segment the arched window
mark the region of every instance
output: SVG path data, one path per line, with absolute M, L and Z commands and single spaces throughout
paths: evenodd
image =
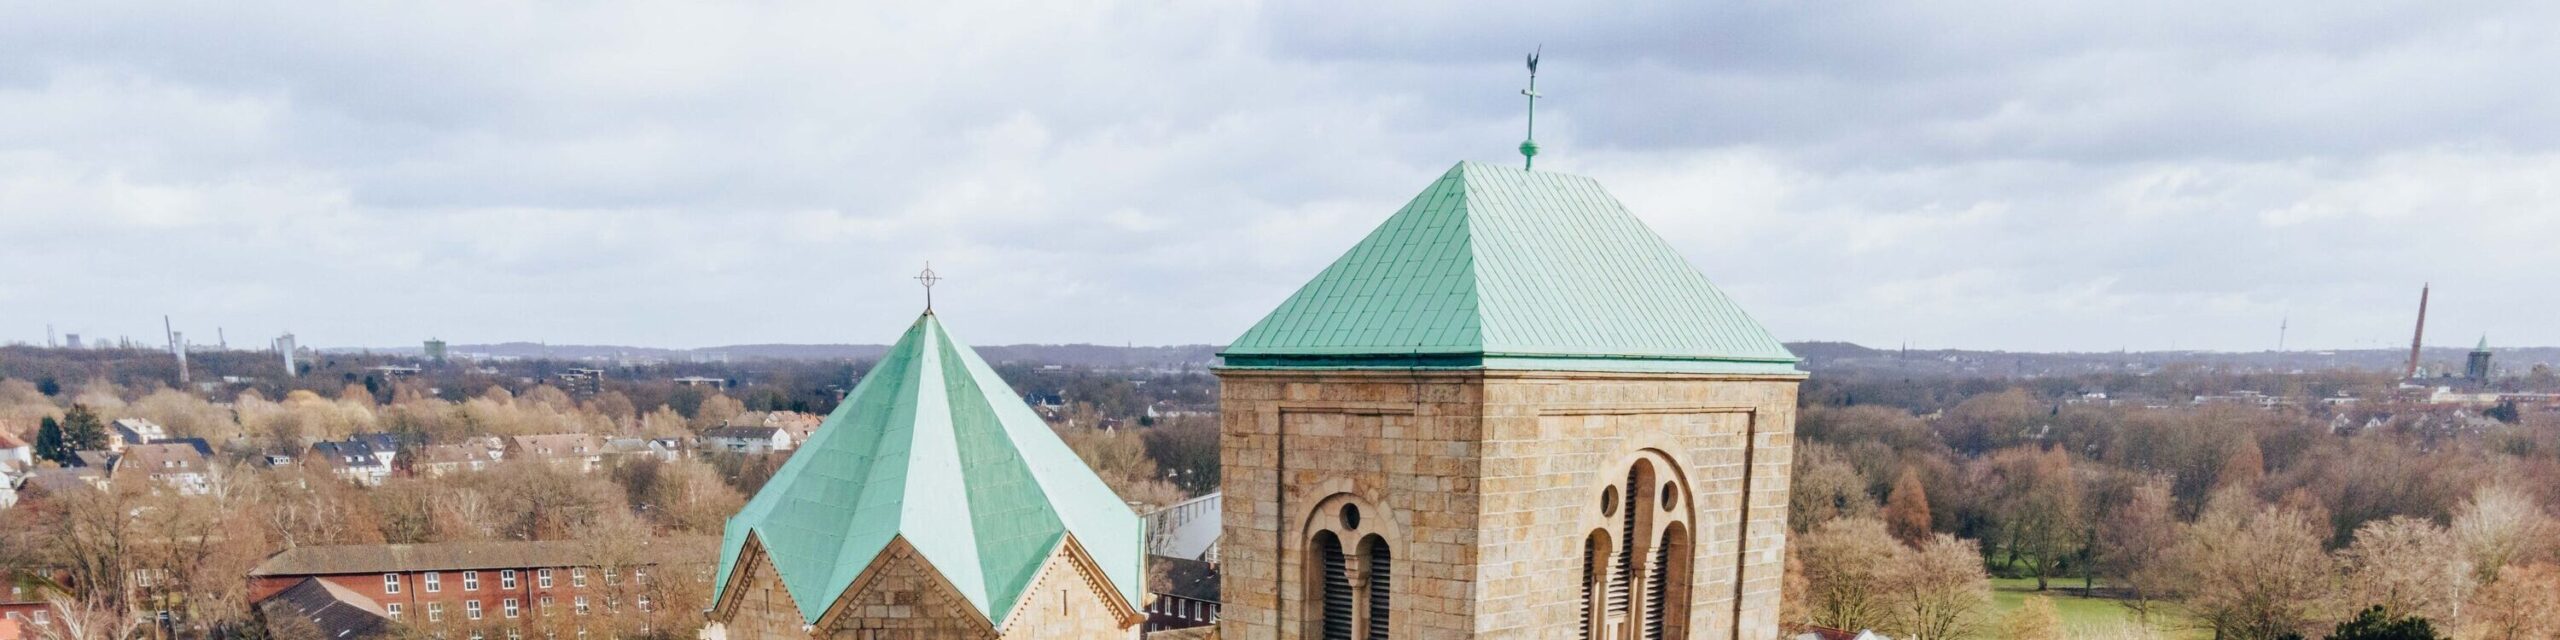
M 1647 450 L 1626 465 L 1623 480 L 1601 488 L 1595 521 L 1600 523 L 1585 541 L 1580 637 L 1607 640 L 1678 640 L 1685 637 L 1690 556 L 1692 549 L 1688 488 L 1679 476 L 1680 466 L 1659 451 Z
M 1603 603 L 1599 601 L 1600 592 L 1597 588 L 1602 577 L 1602 563 L 1608 552 L 1608 536 L 1606 530 L 1595 530 L 1585 539 L 1582 573 L 1580 618 L 1580 638 L 1587 640 L 1593 638 L 1596 632 L 1595 622 Z
M 1364 640 L 1388 640 L 1391 619 L 1392 573 L 1392 551 L 1382 537 L 1372 534 L 1362 541 L 1362 554 L 1365 559 L 1366 620 Z
M 1396 583 L 1393 546 L 1398 539 L 1388 515 L 1347 493 L 1321 500 L 1308 519 L 1308 565 L 1307 637 L 1323 640 L 1390 640 L 1393 624 L 1392 610 Z
M 1650 579 L 1647 589 L 1645 636 L 1648 640 L 1683 637 L 1687 619 L 1689 563 L 1690 556 L 1686 528 L 1683 523 L 1673 522 L 1664 528 L 1649 571 Z
M 1321 637 L 1325 640 L 1352 640 L 1354 603 L 1348 565 L 1339 538 L 1331 531 L 1318 531 L 1314 541 L 1314 555 L 1319 565 L 1321 625 Z

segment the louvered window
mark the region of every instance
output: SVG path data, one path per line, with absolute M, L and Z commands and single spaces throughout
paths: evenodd
M 1608 585 L 1608 613 L 1612 615 L 1614 620 L 1623 620 L 1623 616 L 1629 611 L 1631 586 L 1636 567 L 1636 560 L 1633 555 L 1637 521 L 1636 512 L 1638 505 L 1636 487 L 1640 487 L 1637 471 L 1631 470 L 1628 476 L 1627 491 L 1622 494 L 1623 504 L 1620 509 L 1622 524 L 1620 540 L 1615 554 L 1614 573 Z
M 1315 543 L 1320 574 L 1322 618 L 1320 623 L 1323 640 L 1353 640 L 1354 601 L 1345 554 L 1339 539 L 1330 532 L 1320 532 L 1316 538 Z
M 1367 612 L 1365 640 L 1389 640 L 1392 584 L 1392 553 L 1385 542 L 1374 535 L 1364 542 L 1366 560 Z
M 1599 552 L 1598 545 L 1601 539 L 1601 532 L 1594 532 L 1593 536 L 1586 537 L 1584 552 L 1581 591 L 1582 597 L 1580 611 L 1579 637 L 1586 640 L 1592 637 L 1593 627 L 1592 613 L 1597 604 L 1593 600 L 1599 577 Z
M 1665 539 L 1656 544 L 1648 581 L 1644 627 L 1647 640 L 1661 640 L 1664 636 L 1664 625 L 1666 617 L 1669 565 L 1671 561 L 1672 546 L 1666 532 Z

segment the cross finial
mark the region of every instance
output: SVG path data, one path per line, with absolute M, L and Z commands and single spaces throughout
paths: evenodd
M 932 287 L 943 279 L 929 266 L 931 262 L 927 261 L 923 270 L 913 278 L 925 288 L 926 296 L 926 313 L 930 314 L 932 310 Z
M 1524 169 L 1533 168 L 1535 155 L 1539 152 L 1534 139 L 1534 114 L 1535 104 L 1540 95 L 1535 88 L 1535 80 L 1542 48 L 1542 44 L 1526 57 L 1526 65 L 1529 72 L 1529 86 L 1521 92 L 1528 99 L 1528 134 L 1519 148 L 1524 157 Z

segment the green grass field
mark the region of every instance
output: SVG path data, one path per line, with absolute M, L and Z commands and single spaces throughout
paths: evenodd
M 2115 634 L 2139 629 L 2141 625 L 2121 600 L 2078 597 L 2073 589 L 2082 583 L 2075 580 L 2051 580 L 2047 591 L 2040 594 L 2052 600 L 2065 626 L 2076 637 L 2088 636 L 2111 637 Z M 2003 614 L 2022 605 L 2028 596 L 2037 595 L 2034 579 L 2019 578 L 2015 579 L 1993 579 L 1995 607 Z M 2155 636 L 2130 635 L 2125 637 L 2152 637 L 2180 639 L 2206 637 L 2211 635 L 2179 630 L 2181 620 L 2163 618 L 2177 615 L 2173 610 L 2164 613 L 2156 608 L 2152 626 Z

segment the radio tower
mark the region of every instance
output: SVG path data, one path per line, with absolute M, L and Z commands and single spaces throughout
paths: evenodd
M 2403 379 L 2416 378 L 2418 371 L 2423 341 L 2425 319 L 2431 287 L 2431 283 L 2422 285 L 2421 300 L 2408 364 Z

